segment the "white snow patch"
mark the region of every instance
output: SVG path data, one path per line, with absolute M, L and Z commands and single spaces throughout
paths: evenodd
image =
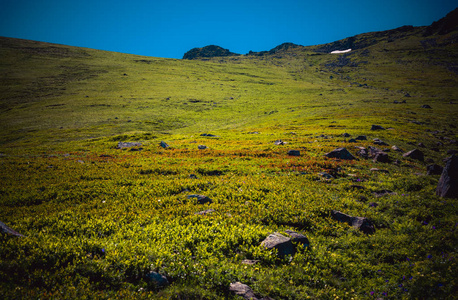
M 336 50 L 329 53 L 333 54 L 336 54 L 347 53 L 351 51 L 353 49 L 349 49 L 345 50 Z

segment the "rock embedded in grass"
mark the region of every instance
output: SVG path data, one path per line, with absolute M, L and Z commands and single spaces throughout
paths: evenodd
M 162 140 L 159 144 L 161 147 L 165 149 L 170 148 L 170 146 L 166 143 L 163 141 Z
M 240 282 L 234 282 L 236 283 L 231 283 L 228 290 L 237 295 L 242 297 L 247 300 L 257 300 L 259 299 L 255 294 L 253 290 L 247 285 Z
M 142 144 L 138 142 L 118 142 L 117 147 L 117 149 L 129 148 L 134 147 L 138 147 L 142 146 Z
M 169 285 L 169 281 L 168 280 L 165 276 L 153 271 L 150 271 L 146 276 L 147 282 L 148 284 L 153 286 L 153 288 L 163 288 Z
M 357 140 L 367 140 L 367 137 L 363 135 L 359 135 L 361 136 L 358 136 L 354 139 Z
M 7 225 L 0 221 L 0 233 L 8 234 L 11 235 L 21 237 L 25 236 L 23 235 L 7 226 Z
M 197 199 L 197 203 L 200 204 L 212 203 L 213 201 L 209 197 L 202 195 L 192 194 L 194 195 L 188 195 L 187 198 L 190 199 Z
M 207 146 L 203 145 L 198 145 L 198 149 L 200 150 L 204 150 L 207 149 Z
M 354 217 L 332 209 L 331 213 L 331 217 L 336 220 L 340 222 L 345 222 L 367 234 L 371 234 L 375 232 L 375 228 L 372 222 L 368 219 L 364 217 Z
M 325 154 L 326 157 L 331 158 L 335 158 L 348 160 L 352 160 L 357 159 L 345 148 L 337 148 L 328 153 Z
M 207 215 L 211 214 L 216 210 L 212 209 L 207 209 L 209 210 L 206 210 L 195 213 L 197 215 Z
M 371 128 L 371 130 L 385 130 L 385 128 L 380 125 L 372 125 Z
M 278 140 L 273 143 L 276 145 L 284 145 L 287 143 L 281 140 Z
M 277 251 L 279 257 L 283 257 L 287 255 L 294 255 L 296 251 L 291 239 L 277 232 L 271 234 L 264 239 L 261 244 L 263 246 L 268 249 L 277 249 L 278 253 Z
M 389 163 L 390 161 L 390 159 L 387 153 L 383 152 L 379 152 L 374 156 L 373 161 L 376 162 L 385 163 Z
M 441 175 L 443 171 L 443 167 L 436 164 L 432 164 L 427 166 L 427 175 Z
M 300 156 L 300 151 L 298 150 L 289 150 L 287 154 L 290 156 Z
M 447 198 L 458 198 L 458 157 L 454 154 L 447 159 L 445 167 L 444 167 L 439 181 L 436 190 L 436 195 L 440 197 Z
M 305 235 L 298 233 L 292 230 L 285 230 L 285 234 L 286 233 L 291 237 L 292 241 L 303 245 L 304 247 L 308 247 L 310 244 L 309 240 L 308 239 Z

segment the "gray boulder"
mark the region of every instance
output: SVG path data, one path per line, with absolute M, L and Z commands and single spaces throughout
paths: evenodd
M 261 245 L 268 249 L 277 249 L 278 253 L 277 251 L 279 257 L 283 257 L 287 255 L 294 255 L 296 251 L 291 239 L 277 232 L 271 234 L 265 239 L 262 241 Z
M 446 164 L 441 175 L 436 191 L 436 195 L 440 197 L 449 198 L 458 198 L 458 156 L 453 155 L 446 160 Z

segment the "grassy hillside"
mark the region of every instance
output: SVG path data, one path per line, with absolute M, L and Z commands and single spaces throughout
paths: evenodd
M 129 55 L 0 37 L 0 162 L 2 169 L 0 189 L 0 221 L 25 236 L 0 235 L 0 298 L 89 298 L 238 299 L 228 288 L 236 281 L 249 285 L 257 296 L 278 299 L 377 299 L 423 298 L 452 299 L 456 290 L 457 200 L 437 197 L 434 192 L 440 175 L 426 175 L 426 165 L 435 163 L 443 166 L 449 150 L 457 149 L 458 95 L 456 32 L 424 37 L 422 28 L 411 28 L 407 32 L 369 33 L 355 37 L 352 42 L 362 46 L 347 54 L 334 55 L 325 50 L 340 44 L 290 48 L 272 54 L 209 58 L 187 61 Z M 282 256 L 277 249 L 267 249 L 260 242 L 276 231 L 288 236 L 286 229 L 308 236 L 309 246 L 297 245 L 294 255 Z M 376 231 L 368 234 L 332 217 L 333 210 L 368 219 Z M 390 162 L 383 163 L 359 156 L 355 146 L 385 148 Z M 328 159 L 324 154 L 338 147 L 346 147 L 358 160 Z M 426 156 L 422 162 L 402 155 L 416 147 Z M 212 203 L 199 203 L 196 193 L 212 199 Z M 119 142 L 140 143 L 117 150 Z M 288 150 L 300 150 L 300 156 L 287 155 Z M 157 274 L 167 277 L 168 285 L 161 282 Z M 385 130 L 371 130 L 371 125 L 381 125 Z M 349 141 L 363 134 L 368 140 Z M 162 149 L 160 142 L 164 141 L 171 147 Z M 387 144 L 375 145 L 376 137 Z M 395 144 L 402 152 L 391 149 Z

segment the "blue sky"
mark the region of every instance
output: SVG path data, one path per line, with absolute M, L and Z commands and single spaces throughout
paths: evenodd
M 331 42 L 361 33 L 392 29 L 405 25 L 424 26 L 438 20 L 458 6 L 457 0 L 305 0 L 265 0 L 261 1 L 239 0 L 226 1 L 138 0 L 119 1 L 115 0 L 0 0 L 0 36 L 11 37 L 105 50 L 158 57 L 181 58 L 185 52 L 195 47 L 201 47 L 212 44 L 221 46 L 234 52 L 244 54 L 251 50 L 256 51 L 268 50 L 284 42 L 291 42 L 307 46 Z

